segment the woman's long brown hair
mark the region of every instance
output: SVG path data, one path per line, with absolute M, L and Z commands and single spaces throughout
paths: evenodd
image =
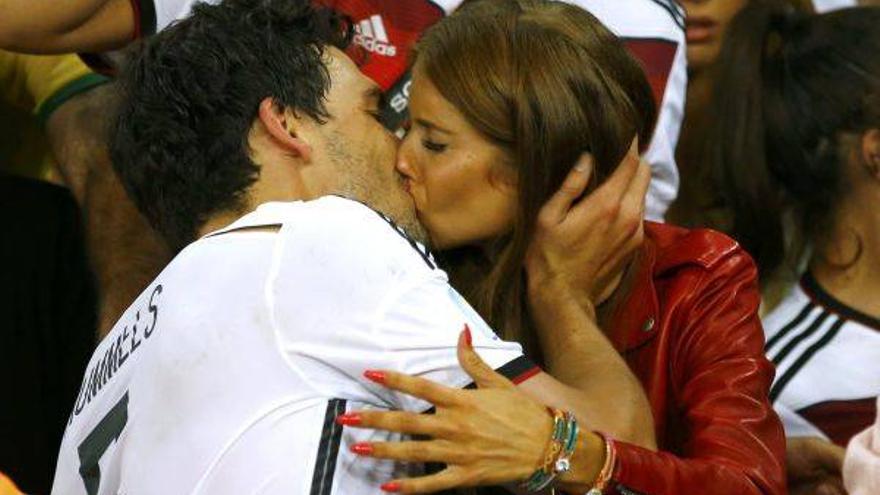
M 541 360 L 540 350 L 528 316 L 523 265 L 526 249 L 533 235 L 535 221 L 540 208 L 559 187 L 581 154 L 590 151 L 596 161 L 590 188 L 602 182 L 622 160 L 636 135 L 642 144 L 649 142 L 656 118 L 656 106 L 644 72 L 620 41 L 592 15 L 577 7 L 558 1 L 516 0 L 486 0 L 468 5 L 431 28 L 417 46 L 414 64 L 479 132 L 508 151 L 511 165 L 517 170 L 519 205 L 514 228 L 510 234 L 495 241 L 487 258 L 485 249 L 465 248 L 445 253 L 446 267 L 454 284 L 503 338 L 521 342 L 534 359 Z

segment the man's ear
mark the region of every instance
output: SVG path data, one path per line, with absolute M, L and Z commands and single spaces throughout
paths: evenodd
M 306 162 L 310 161 L 311 153 L 311 147 L 301 136 L 303 122 L 291 111 L 277 104 L 270 96 L 262 100 L 259 107 L 258 117 L 266 130 L 276 143 L 289 153 L 299 157 Z

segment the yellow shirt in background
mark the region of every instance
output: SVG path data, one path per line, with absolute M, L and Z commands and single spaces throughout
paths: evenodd
M 0 50 L 0 171 L 38 179 L 47 179 L 53 168 L 54 160 L 43 126 L 54 110 L 73 97 L 107 81 L 106 77 L 96 74 L 83 63 L 76 54 L 47 56 L 19 54 Z
M 0 474 L 0 495 L 23 495 L 12 481 L 1 473 Z

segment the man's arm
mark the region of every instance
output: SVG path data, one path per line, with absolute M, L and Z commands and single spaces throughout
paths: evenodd
M 107 129 L 112 118 L 114 103 L 113 85 L 107 84 L 67 101 L 52 114 L 47 122 L 47 132 L 62 175 L 84 213 L 88 252 L 99 290 L 99 337 L 105 335 L 128 306 L 171 259 L 170 250 L 142 216 L 126 193 L 112 166 L 108 152 Z
M 131 0 L 68 0 L 61 2 L 53 0 L 0 0 L 0 49 L 38 54 L 84 52 L 98 52 L 121 48 L 133 39 L 135 31 L 135 18 Z

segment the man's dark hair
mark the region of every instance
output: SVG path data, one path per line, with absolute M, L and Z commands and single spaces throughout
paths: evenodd
M 348 36 L 342 22 L 328 11 L 314 9 L 308 0 L 226 0 L 218 5 L 196 4 L 191 15 L 134 48 L 119 77 L 122 97 L 117 122 L 111 133 L 111 152 L 114 166 L 130 196 L 175 252 L 194 240 L 199 227 L 214 213 L 239 210 L 248 189 L 256 180 L 260 170 L 249 157 L 248 134 L 263 99 L 270 96 L 279 104 L 321 121 L 328 118 L 323 100 L 331 82 L 322 58 L 325 46 L 344 46 Z

